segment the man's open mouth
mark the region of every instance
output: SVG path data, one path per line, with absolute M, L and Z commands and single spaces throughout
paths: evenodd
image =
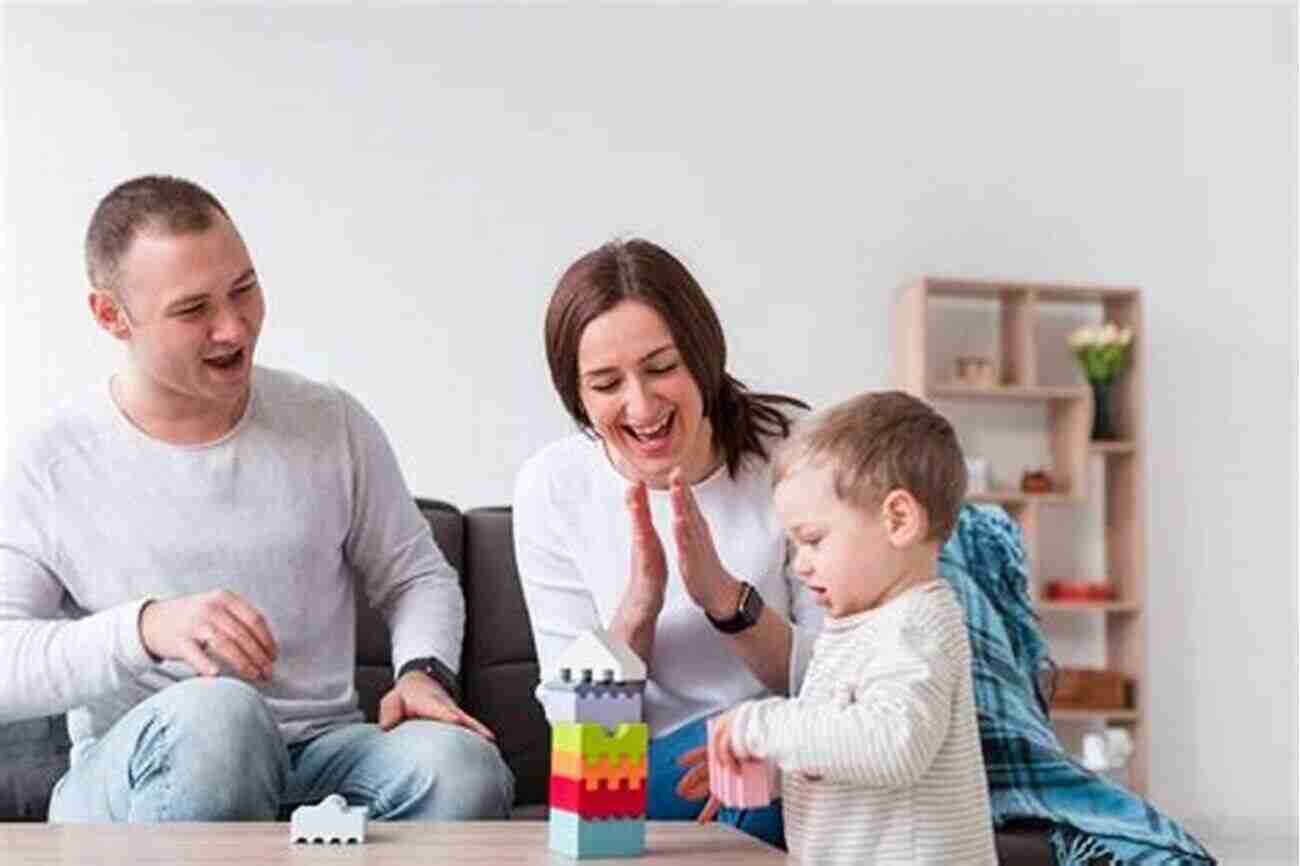
M 245 349 L 241 348 L 225 355 L 216 356 L 204 359 L 204 363 L 219 369 L 230 369 L 238 366 L 243 363 Z

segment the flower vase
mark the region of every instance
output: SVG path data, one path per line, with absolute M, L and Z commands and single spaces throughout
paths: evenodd
M 1093 422 L 1090 439 L 1095 440 L 1114 440 L 1116 436 L 1113 426 L 1110 408 L 1110 397 L 1112 381 L 1107 380 L 1096 380 L 1090 382 L 1093 393 Z

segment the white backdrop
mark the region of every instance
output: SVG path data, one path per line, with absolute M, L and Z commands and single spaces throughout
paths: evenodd
M 579 254 L 617 234 L 642 234 L 678 252 L 716 301 L 731 342 L 731 370 L 753 386 L 798 394 L 818 405 L 888 383 L 893 287 L 920 273 L 1139 284 L 1147 294 L 1151 676 L 1154 800 L 1200 830 L 1294 835 L 1297 809 L 1295 335 L 1295 14 L 1287 9 L 526 9 L 226 7 L 127 10 L 4 8 L 3 223 L 0 294 L 3 323 L 3 442 L 59 398 L 110 370 L 118 350 L 86 313 L 80 243 L 93 204 L 116 182 L 147 171 L 190 175 L 219 194 L 245 235 L 266 288 L 270 310 L 258 360 L 338 382 L 358 395 L 388 429 L 414 491 L 469 506 L 507 502 L 516 468 L 534 448 L 571 428 L 550 388 L 539 331 L 545 301 L 560 271 Z M 1056 552 L 1099 548 L 1100 519 L 1084 517 Z

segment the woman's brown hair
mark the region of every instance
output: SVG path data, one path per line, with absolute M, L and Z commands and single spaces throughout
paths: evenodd
M 745 455 L 768 459 L 765 437 L 789 435 L 792 417 L 782 407 L 809 408 L 803 401 L 783 395 L 752 392 L 725 371 L 726 341 L 717 314 L 697 282 L 681 262 L 664 249 L 643 239 L 610 242 L 580 258 L 564 272 L 551 298 L 544 321 L 546 350 L 553 383 L 570 415 L 584 432 L 591 433 L 592 426 L 581 402 L 578 368 L 578 347 L 587 324 L 625 300 L 635 300 L 650 306 L 664 321 L 703 398 L 703 415 L 711 420 L 714 448 L 723 454 L 729 472 L 734 478 Z

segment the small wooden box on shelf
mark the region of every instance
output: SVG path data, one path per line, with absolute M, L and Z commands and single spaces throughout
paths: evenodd
M 1029 494 L 1016 489 L 996 489 L 970 495 L 968 500 L 1002 505 L 1022 527 L 1038 611 L 1053 616 L 1099 616 L 1103 618 L 1106 669 L 1124 677 L 1134 685 L 1131 707 L 1104 710 L 1063 708 L 1053 710 L 1053 721 L 1122 724 L 1131 730 L 1135 746 L 1128 773 L 1129 785 L 1137 792 L 1146 793 L 1149 758 L 1146 695 L 1145 625 L 1141 612 L 1146 599 L 1142 459 L 1143 345 L 1140 292 L 1137 288 L 934 277 L 926 277 L 903 287 L 896 308 L 895 383 L 902 389 L 930 401 L 1034 402 L 1046 405 L 1054 492 Z M 1098 308 L 1100 321 L 1130 328 L 1135 336 L 1125 368 L 1113 386 L 1111 398 L 1118 427 L 1116 440 L 1090 441 L 1094 397 L 1088 385 L 1039 382 L 1039 308 L 1046 303 Z M 1092 458 L 1103 465 L 1105 579 L 1114 589 L 1113 598 L 1075 601 L 1047 600 L 1039 567 L 1039 506 L 1071 506 L 1085 503 Z M 944 313 L 930 304 L 936 298 L 963 299 L 996 305 L 999 328 L 994 368 L 1000 372 L 995 385 L 982 386 L 946 381 L 927 366 L 927 348 L 934 348 L 931 319 Z

